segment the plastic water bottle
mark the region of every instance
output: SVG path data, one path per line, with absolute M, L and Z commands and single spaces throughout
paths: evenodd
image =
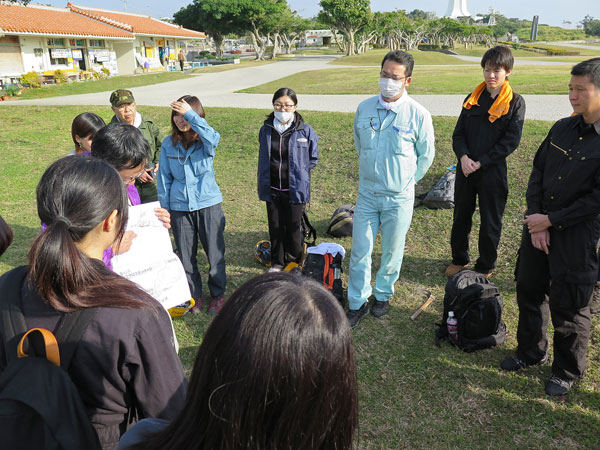
M 458 333 L 457 320 L 454 315 L 454 311 L 449 311 L 447 320 L 446 325 L 447 323 L 447 327 L 449 338 L 452 342 L 457 343 L 458 341 Z

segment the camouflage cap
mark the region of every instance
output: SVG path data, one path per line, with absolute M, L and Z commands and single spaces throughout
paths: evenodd
M 123 104 L 127 103 L 131 103 L 135 102 L 134 96 L 130 90 L 120 89 L 113 92 L 110 97 L 110 102 L 113 107 L 117 107 Z

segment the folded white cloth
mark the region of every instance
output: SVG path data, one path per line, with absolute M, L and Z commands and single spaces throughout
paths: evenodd
M 344 247 L 340 245 L 335 243 L 326 242 L 320 244 L 316 246 L 310 247 L 307 249 L 307 253 L 319 254 L 323 255 L 327 253 L 331 253 L 334 258 L 338 253 L 342 255 L 342 259 L 345 258 L 345 251 Z

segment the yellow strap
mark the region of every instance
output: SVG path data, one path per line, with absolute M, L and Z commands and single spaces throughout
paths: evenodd
M 290 262 L 283 270 L 283 272 L 290 272 L 295 269 L 295 268 L 300 267 L 297 263 L 293 262 Z
M 24 341 L 30 333 L 37 331 L 41 334 L 44 341 L 44 345 L 46 354 L 46 359 L 56 365 L 60 367 L 60 354 L 59 350 L 58 343 L 53 333 L 46 329 L 40 328 L 33 328 L 26 332 L 20 341 L 18 345 L 17 352 L 17 356 L 20 358 L 29 356 L 23 350 Z

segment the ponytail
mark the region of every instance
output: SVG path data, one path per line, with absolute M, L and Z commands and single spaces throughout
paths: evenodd
M 55 162 L 46 170 L 37 187 L 38 215 L 47 226 L 33 242 L 28 255 L 29 277 L 44 301 L 57 310 L 66 311 L 96 306 L 141 307 L 149 296 L 135 285 L 106 268 L 102 262 L 89 257 L 80 250 L 76 244 L 110 215 L 112 211 L 117 210 L 118 225 L 117 240 L 122 238 L 127 219 L 127 199 L 123 183 L 116 170 L 106 163 L 87 156 L 69 156 Z

